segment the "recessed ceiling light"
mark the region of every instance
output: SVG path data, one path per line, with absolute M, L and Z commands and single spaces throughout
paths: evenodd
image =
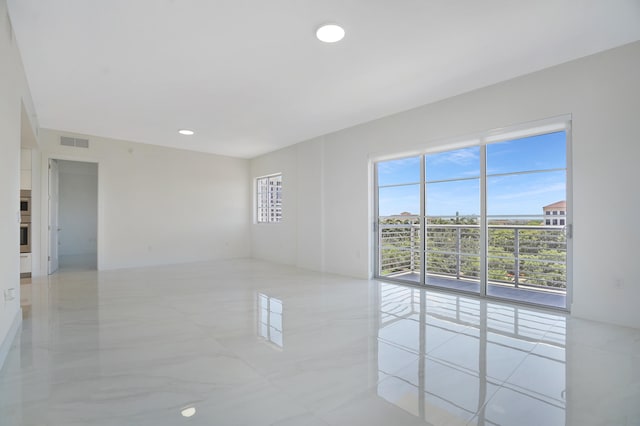
M 190 136 L 195 134 L 196 133 L 192 130 L 186 129 L 181 129 L 177 131 L 179 132 L 178 133 L 182 135 Z
M 194 407 L 187 407 L 181 411 L 181 415 L 184 417 L 188 418 L 194 416 L 196 413 L 196 408 Z
M 321 26 L 316 32 L 316 35 L 319 40 L 328 43 L 333 43 L 339 41 L 343 39 L 345 35 L 345 30 L 338 25 L 334 24 L 329 24 Z

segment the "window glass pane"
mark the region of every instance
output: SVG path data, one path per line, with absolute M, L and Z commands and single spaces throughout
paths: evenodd
M 271 328 L 270 331 L 270 338 L 271 342 L 280 347 L 283 347 L 283 335 L 281 331 Z
M 278 313 L 272 312 L 270 312 L 270 317 L 269 321 L 271 326 L 279 330 L 283 329 L 282 328 L 282 315 Z
M 566 136 L 564 131 L 558 132 L 487 145 L 487 175 L 527 171 L 566 168 Z
M 488 294 L 510 299 L 527 300 L 527 296 L 536 294 L 543 303 L 548 303 L 554 306 L 563 306 L 565 299 L 556 292 L 566 289 L 566 238 L 558 220 L 559 204 L 566 201 L 566 171 L 547 172 L 493 176 L 487 177 L 488 249 Z M 521 292 L 506 294 L 500 292 L 506 286 L 522 289 Z
M 377 163 L 378 185 L 382 186 L 407 183 L 416 183 L 420 181 L 420 156 L 381 162 Z
M 558 171 L 554 172 L 547 172 L 516 175 L 487 177 L 487 216 L 533 215 L 538 216 L 543 215 L 543 207 L 562 200 L 566 200 L 566 171 Z
M 379 216 L 407 216 L 420 214 L 420 184 L 399 186 L 383 188 L 379 188 Z
M 394 278 L 416 282 L 420 282 L 421 252 L 420 218 L 416 215 L 394 215 L 379 218 L 379 240 L 380 258 L 379 273 L 383 276 L 390 276 Z M 393 187 L 388 189 L 395 189 L 403 187 Z
M 465 216 L 479 216 L 480 212 L 480 183 L 478 178 L 473 180 L 467 180 L 430 183 L 426 184 L 426 204 L 427 216 L 444 216 L 448 217 Z
M 454 179 L 480 177 L 480 147 L 471 147 L 462 149 L 429 155 L 426 156 L 426 178 L 427 182 L 433 181 Z
M 261 337 L 268 338 L 268 326 L 265 324 L 267 323 L 261 323 L 260 326 L 259 330 L 259 334 Z
M 478 280 L 480 276 L 480 179 L 460 180 L 432 183 L 426 183 L 426 206 L 427 212 L 426 245 L 427 253 L 426 260 L 427 284 L 474 292 L 479 292 Z
M 280 300 L 271 298 L 271 303 L 270 310 L 275 313 L 282 314 L 283 310 L 282 307 L 282 303 Z

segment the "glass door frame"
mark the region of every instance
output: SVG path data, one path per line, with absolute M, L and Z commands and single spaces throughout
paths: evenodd
M 440 290 L 465 294 L 498 301 L 505 301 L 559 311 L 570 312 L 573 295 L 573 200 L 572 155 L 572 118 L 570 114 L 554 117 L 491 130 L 474 135 L 429 144 L 432 148 L 394 156 L 388 155 L 383 158 L 371 159 L 373 175 L 373 227 L 373 277 L 376 279 Z M 566 167 L 566 285 L 565 289 L 566 299 L 565 308 L 555 307 L 518 300 L 495 297 L 487 294 L 489 284 L 488 275 L 488 253 L 487 182 L 487 145 L 495 143 L 552 133 L 565 131 Z M 428 285 L 426 281 L 426 254 L 426 171 L 425 166 L 426 156 L 473 146 L 480 146 L 480 252 L 479 293 Z M 381 259 L 382 253 L 379 208 L 378 163 L 420 156 L 420 281 L 409 281 L 381 275 Z

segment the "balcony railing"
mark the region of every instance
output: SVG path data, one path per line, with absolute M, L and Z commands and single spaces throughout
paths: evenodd
M 488 278 L 491 283 L 506 284 L 516 287 L 523 286 L 562 292 L 566 290 L 566 235 L 562 226 L 517 225 L 488 225 Z M 473 224 L 426 224 L 426 257 L 425 261 L 427 274 L 459 279 L 480 280 L 480 226 Z M 402 274 L 420 274 L 422 250 L 420 226 L 416 218 L 406 221 L 412 223 L 386 223 L 382 220 L 379 225 L 379 263 L 381 276 L 396 276 Z

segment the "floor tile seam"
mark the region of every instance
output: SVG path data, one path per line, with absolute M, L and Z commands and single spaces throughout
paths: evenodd
M 226 356 L 239 361 L 246 367 L 256 376 L 268 383 L 272 384 L 268 376 L 260 372 L 256 366 L 255 366 L 239 352 L 230 348 L 226 345 L 221 342 L 216 338 L 212 337 L 211 339 L 221 346 L 220 347 L 223 352 L 218 355 Z
M 544 394 L 532 389 L 528 389 L 522 386 L 518 385 L 514 383 L 508 383 L 508 380 L 501 385 L 501 389 L 512 391 L 530 398 L 533 398 L 539 401 L 564 409 L 566 408 L 566 400 L 559 400 Z
M 303 407 L 310 412 L 311 408 L 307 406 L 300 401 L 298 401 L 294 393 L 292 394 L 280 385 L 276 384 L 271 374 L 265 373 L 260 372 L 256 366 L 249 360 L 245 358 L 242 354 L 229 348 L 225 344 L 220 343 L 225 349 L 231 352 L 239 359 L 245 364 L 258 376 L 263 380 L 270 386 L 279 391 L 284 395 L 288 396 L 298 404 Z
M 421 355 L 419 350 L 412 349 L 412 348 L 402 345 L 396 342 L 391 341 L 379 336 L 375 336 L 376 340 L 376 342 L 380 342 L 393 347 L 397 349 L 399 349 L 416 356 L 416 359 L 419 359 L 420 355 Z
M 432 355 L 425 355 L 425 359 L 438 364 L 442 366 L 468 375 L 474 377 L 480 378 L 480 374 L 478 370 L 467 367 L 447 360 L 442 358 L 436 357 Z M 493 379 L 498 383 L 502 383 L 502 381 L 496 378 L 491 376 L 486 377 Z M 495 385 L 498 386 L 498 384 Z
M 458 290 L 455 292 L 464 296 L 468 296 L 476 300 L 485 301 L 494 301 L 498 303 L 502 303 L 508 305 L 514 303 L 523 302 L 527 308 L 546 310 L 564 309 L 561 306 L 547 305 L 535 302 L 536 296 L 540 295 L 527 295 L 527 298 L 514 298 L 498 297 L 494 299 L 493 297 L 488 298 L 475 291 Z M 430 291 L 439 294 L 452 294 L 446 290 L 456 290 L 456 288 L 454 287 L 430 285 L 427 284 L 417 288 L 424 288 L 425 291 Z M 389 282 L 382 280 L 378 280 L 377 283 L 393 284 L 414 287 L 421 285 L 413 281 Z
M 499 385 L 496 384 L 497 388 L 492 394 L 481 406 L 475 414 L 472 420 L 476 418 L 481 410 L 485 409 L 498 393 L 501 389 L 506 389 L 504 385 L 508 382 L 508 381 L 522 365 L 531 351 L 526 355 L 525 355 L 515 368 L 511 372 L 504 380 L 501 380 Z
M 461 366 L 450 365 L 436 360 L 432 360 L 446 367 L 454 368 L 459 372 L 463 373 L 475 378 L 479 378 L 480 377 L 477 371 L 474 371 L 463 367 L 457 368 Z M 501 387 L 502 381 L 492 377 L 492 378 L 486 380 L 488 384 L 492 385 L 497 389 Z M 383 379 L 386 380 L 392 377 L 405 383 L 416 387 L 419 385 L 413 383 L 409 380 L 398 376 L 394 375 Z M 435 395 L 429 392 L 432 395 L 436 397 L 460 408 L 468 412 L 468 410 L 463 407 L 449 401 L 437 395 Z M 471 415 L 474 415 L 474 412 L 470 412 Z
M 431 355 L 433 354 L 433 352 L 443 347 L 444 345 L 449 343 L 454 339 L 460 336 L 461 335 L 472 337 L 477 337 L 472 335 L 474 334 L 464 333 L 464 332 L 470 329 L 474 329 L 474 327 L 470 325 L 469 325 L 456 332 L 455 333 L 454 335 L 446 339 L 442 342 L 429 350 L 425 349 L 424 356 Z
M 388 372 L 382 372 L 389 376 L 397 377 L 396 374 L 402 370 L 408 367 L 412 364 L 419 361 L 422 355 L 414 350 L 405 347 L 394 343 L 385 341 L 384 343 L 394 347 L 398 349 L 403 350 L 412 355 L 413 359 L 405 363 L 400 367 L 396 368 L 392 371 Z M 376 385 L 387 379 L 389 377 L 384 377 L 386 378 L 376 380 Z M 382 370 L 378 370 L 379 373 Z
M 115 373 L 107 374 L 101 372 L 97 372 L 90 375 L 82 375 L 78 377 L 72 377 L 64 379 L 59 379 L 54 381 L 50 380 L 45 381 L 52 387 L 71 385 L 75 384 L 80 385 L 87 383 L 91 383 L 97 380 L 102 380 L 106 379 L 110 380 L 126 378 L 124 379 L 140 378 L 150 380 L 165 380 L 175 387 L 185 384 L 189 385 L 210 386 L 231 386 L 226 384 L 220 385 L 210 382 L 205 382 L 184 379 L 158 374 L 120 371 Z M 52 376 L 54 372 L 50 372 L 48 376 Z
M 524 354 L 524 358 L 531 354 L 540 343 L 540 340 L 532 341 L 525 340 L 523 341 L 529 343 L 532 345 L 530 349 L 524 349 L 520 347 L 511 346 L 505 343 L 498 342 L 496 341 L 492 341 L 487 338 L 487 344 L 492 344 L 506 349 L 511 350 L 517 351 Z M 524 340 L 518 340 L 521 342 Z
M 359 398 L 363 395 L 369 394 L 381 399 L 388 403 L 393 405 L 407 414 L 413 417 L 418 417 L 403 408 L 386 399 L 378 394 L 378 384 L 366 389 L 356 395 L 356 396 L 334 408 L 325 412 L 316 413 L 324 420 L 330 421 L 324 417 L 337 409 L 339 409 L 350 403 L 355 399 Z M 451 405 L 464 412 L 468 413 L 471 418 L 474 417 L 476 412 L 456 403 L 434 394 L 426 392 L 426 394 L 430 395 L 446 403 Z M 418 387 L 416 385 L 406 380 L 407 379 L 397 378 L 411 386 Z M 421 395 L 420 397 L 424 398 L 427 395 Z M 334 424 L 331 421 L 330 424 Z M 496 390 L 497 392 L 497 385 Z
M 346 401 L 340 404 L 329 409 L 312 410 L 312 414 L 317 417 L 321 419 L 326 425 L 344 426 L 344 423 L 336 423 L 327 417 L 332 413 L 350 404 L 355 400 L 360 398 L 364 395 L 371 395 L 375 397 L 379 398 L 383 400 L 387 403 L 392 404 L 377 393 L 377 384 L 361 391 L 354 395 Z M 407 412 L 403 409 L 393 404 L 394 406 L 406 413 L 414 417 L 412 414 Z
M 299 417 L 304 416 L 309 416 L 313 418 L 313 420 L 321 422 L 321 424 L 328 426 L 331 426 L 332 424 L 325 421 L 315 414 L 310 411 L 308 411 L 302 415 L 295 415 L 279 419 L 274 422 L 269 423 L 269 426 L 276 426 L 280 425 L 284 422 L 289 422 L 294 420 Z
M 417 358 L 407 363 L 402 365 L 403 366 L 395 369 L 391 372 L 385 372 L 378 369 L 378 373 L 382 372 L 382 373 L 386 375 L 388 377 L 380 378 L 378 377 L 377 381 L 376 379 L 376 386 L 380 384 L 388 379 L 392 377 L 398 378 L 398 373 L 403 370 L 407 368 L 416 362 L 419 362 L 420 357 L 415 357 Z
M 352 398 L 345 402 L 342 402 L 338 405 L 328 410 L 315 408 L 302 400 L 295 394 L 292 393 L 284 387 L 274 382 L 278 378 L 268 375 L 259 373 L 268 384 L 282 393 L 282 394 L 287 396 L 299 406 L 306 410 L 306 411 L 312 415 L 321 418 L 326 424 L 334 424 L 321 415 L 325 412 L 329 412 L 338 408 L 350 402 L 354 398 Z M 369 383 L 360 391 L 355 395 L 359 395 L 365 393 L 372 393 L 376 391 L 381 380 L 375 380 L 377 381 Z M 412 361 L 413 362 L 418 361 L 416 360 Z
M 463 406 L 438 395 L 436 395 L 430 392 L 425 392 L 426 395 L 428 395 L 432 396 L 445 403 L 448 404 L 469 415 L 472 420 L 475 416 L 476 416 L 478 411 L 482 409 L 480 407 L 476 410 L 466 408 Z M 494 391 L 495 392 L 498 390 Z
M 287 397 L 287 400 L 293 401 L 297 406 L 303 409 L 308 413 L 317 417 L 321 414 L 317 410 L 300 399 L 298 395 L 288 390 L 286 386 L 279 385 L 274 383 L 273 379 L 267 376 L 268 375 L 261 375 L 266 382 L 266 383 L 285 397 Z M 321 420 L 325 421 L 324 419 Z
M 544 335 L 542 336 L 541 340 L 551 334 L 554 329 L 558 329 L 561 327 L 557 327 L 557 323 L 554 323 L 549 329 L 545 331 Z M 565 338 L 566 336 L 566 327 L 562 328 L 565 332 Z M 555 334 L 557 334 L 556 332 Z

